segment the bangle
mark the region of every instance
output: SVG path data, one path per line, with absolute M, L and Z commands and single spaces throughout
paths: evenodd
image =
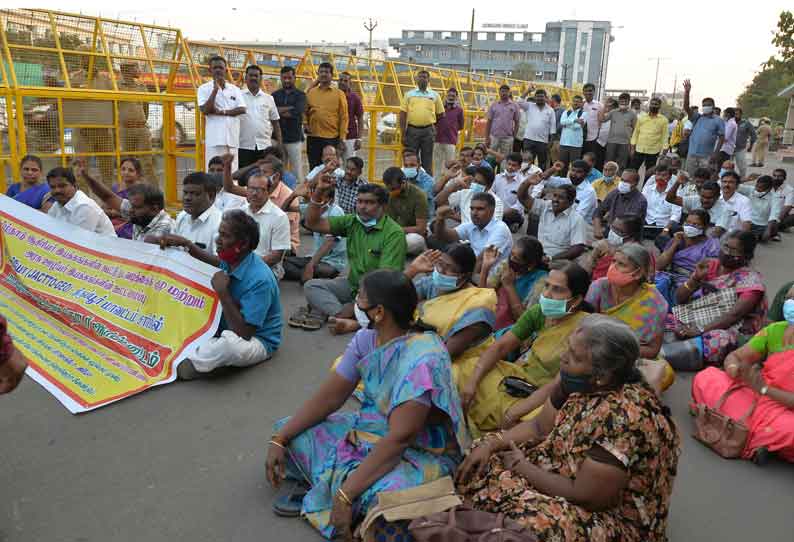
M 321 202 L 316 201 L 312 198 L 310 198 L 309 201 L 310 204 L 315 206 L 322 207 L 324 204 Z
M 337 494 L 342 501 L 349 506 L 353 505 L 352 501 L 340 487 L 337 491 Z
M 275 440 L 270 440 L 269 443 L 270 445 L 274 445 L 282 449 L 286 449 L 286 447 L 282 444 L 278 442 Z
M 289 440 L 276 434 L 271 437 L 270 443 L 272 443 L 283 448 L 289 443 Z

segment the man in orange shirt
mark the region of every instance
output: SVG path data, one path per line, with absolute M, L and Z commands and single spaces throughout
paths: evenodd
M 347 97 L 344 92 L 331 86 L 333 75 L 333 66 L 327 62 L 322 62 L 318 68 L 318 78 L 316 84 L 307 90 L 306 95 L 305 132 L 307 136 L 307 152 L 310 170 L 321 163 L 322 149 L 329 144 L 338 148 L 347 135 L 348 127 L 348 112 Z

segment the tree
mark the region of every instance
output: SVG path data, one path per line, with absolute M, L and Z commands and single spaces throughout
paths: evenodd
M 536 69 L 534 65 L 530 63 L 526 63 L 522 62 L 514 65 L 511 69 L 512 73 L 510 77 L 513 79 L 517 79 L 525 81 L 531 81 L 535 80 Z
M 745 89 L 739 97 L 738 102 L 744 113 L 745 117 L 765 117 L 782 122 L 785 118 L 788 107 L 788 99 L 777 97 L 778 92 L 784 88 L 794 83 L 794 14 L 789 11 L 783 11 L 780 15 L 772 42 L 778 48 L 778 56 L 773 56 L 761 65 L 761 71 L 756 74 L 753 80 Z

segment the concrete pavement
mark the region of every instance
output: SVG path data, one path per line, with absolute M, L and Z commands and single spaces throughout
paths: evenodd
M 332 337 L 325 329 L 312 333 L 285 328 L 284 345 L 272 361 L 248 370 L 236 371 L 214 379 L 163 386 L 88 414 L 73 416 L 41 387 L 28 378 L 14 394 L 0 398 L 0 542 L 86 542 L 167 541 L 214 542 L 311 541 L 320 539 L 303 521 L 279 519 L 270 512 L 272 495 L 264 476 L 265 447 L 274 421 L 293 412 L 323 380 L 331 360 L 343 350 L 348 338 Z M 775 462 L 762 469 L 748 462 L 723 460 L 691 438 L 692 423 L 687 411 L 691 376 L 680 376 L 664 400 L 673 410 L 684 445 L 672 503 L 669 534 L 672 541 L 718 540 L 728 542 L 792 540 L 794 489 L 794 465 Z M 794 276 L 794 234 L 784 234 L 784 242 L 758 248 L 756 267 L 765 273 L 770 299 L 782 284 Z M 282 287 L 285 316 L 302 304 L 301 290 L 295 283 L 283 283 Z

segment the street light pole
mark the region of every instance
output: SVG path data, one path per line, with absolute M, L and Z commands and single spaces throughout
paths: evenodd
M 476 9 L 472 8 L 471 24 L 470 29 L 469 36 L 469 40 L 468 63 L 467 71 L 470 75 L 472 68 L 473 43 L 474 34 L 475 14 L 475 10 Z
M 653 91 L 651 98 L 655 97 L 657 89 L 659 70 L 661 60 L 668 60 L 668 57 L 652 57 L 648 60 L 656 60 L 656 72 Z
M 372 49 L 373 51 L 372 42 L 372 35 L 373 31 L 378 25 L 377 21 L 373 22 L 371 17 L 368 22 L 364 24 L 364 27 L 369 33 L 368 59 L 371 64 L 372 60 Z

